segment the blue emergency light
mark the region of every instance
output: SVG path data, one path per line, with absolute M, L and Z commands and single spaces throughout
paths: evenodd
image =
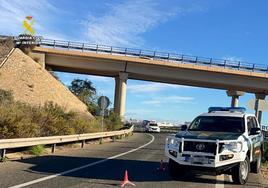
M 246 112 L 246 108 L 242 107 L 209 107 L 208 110 L 209 114 L 211 112 L 219 111 L 223 111 L 238 112 L 244 113 Z

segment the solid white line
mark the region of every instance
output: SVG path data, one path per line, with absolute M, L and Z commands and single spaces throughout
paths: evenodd
M 218 175 L 216 178 L 216 183 L 215 188 L 224 188 L 224 184 L 225 176 L 224 174 L 222 175 Z
M 77 171 L 85 168 L 94 166 L 98 164 L 103 163 L 109 160 L 117 158 L 128 154 L 136 151 L 147 146 L 153 142 L 155 138 L 154 137 L 153 135 L 149 134 L 147 134 L 153 138 L 147 143 L 134 149 L 128 151 L 114 156 L 109 157 L 109 158 L 98 161 L 82 166 L 66 171 L 56 174 L 41 178 L 31 181 L 27 182 L 17 185 L 10 187 L 11 188 L 19 188 L 27 186 L 44 181 L 55 178 L 59 176 L 61 176 Z

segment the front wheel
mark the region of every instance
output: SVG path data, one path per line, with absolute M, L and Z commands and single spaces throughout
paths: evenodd
M 249 159 L 247 156 L 246 159 L 242 162 L 241 162 L 236 166 L 232 169 L 232 178 L 234 183 L 243 185 L 244 184 L 247 182 L 249 176 L 250 168 L 250 164 Z

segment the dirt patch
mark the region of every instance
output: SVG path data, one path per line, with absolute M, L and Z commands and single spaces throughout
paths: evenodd
M 16 48 L 6 62 L 0 69 L 0 88 L 5 90 L 12 91 L 15 100 L 24 102 L 29 104 L 36 105 L 43 105 L 49 101 L 56 103 L 62 107 L 67 111 L 74 111 L 82 115 L 86 115 L 87 117 L 92 118 L 93 116 L 87 111 L 87 106 L 83 103 L 75 96 L 71 93 L 67 87 L 57 80 L 46 70 L 41 68 L 41 66 L 28 56 L 23 53 L 20 49 Z

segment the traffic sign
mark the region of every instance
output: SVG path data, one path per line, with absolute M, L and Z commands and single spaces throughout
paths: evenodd
M 263 131 L 268 131 L 268 125 L 262 125 L 261 128 Z
M 102 116 L 106 117 L 109 116 L 110 111 L 107 109 L 103 110 L 99 109 L 96 110 L 96 115 L 98 116 Z
M 253 110 L 256 110 L 257 107 L 259 111 L 267 111 L 268 109 L 268 101 L 259 99 L 252 99 L 250 100 L 249 101 L 247 105 L 248 107 L 249 108 Z
M 103 133 L 104 128 L 103 130 L 104 126 L 104 124 L 103 120 L 104 122 L 103 118 L 104 120 L 105 110 L 107 113 L 105 114 L 108 114 L 108 110 L 106 110 L 110 104 L 110 102 L 109 98 L 105 96 L 100 96 L 102 97 L 99 97 L 98 101 L 98 105 L 100 108 L 100 114 L 102 118 L 101 119 L 101 129 Z
M 109 106 L 110 102 L 109 98 L 105 96 L 101 96 L 98 100 L 98 105 L 102 111 L 103 110 L 104 110 Z

